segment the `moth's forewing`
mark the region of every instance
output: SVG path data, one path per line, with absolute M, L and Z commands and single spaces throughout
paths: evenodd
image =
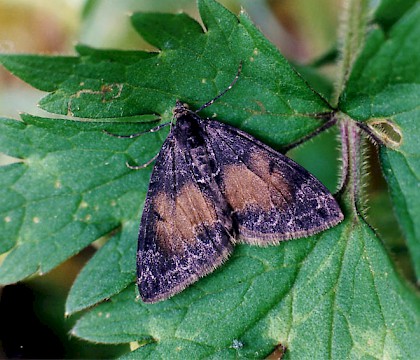
M 230 126 L 212 120 L 202 121 L 208 135 L 209 145 L 213 150 L 216 161 L 220 168 L 219 186 L 227 201 L 232 209 L 232 220 L 237 226 L 239 239 L 245 242 L 262 245 L 277 243 L 282 240 L 307 236 L 314 234 L 337 224 L 343 219 L 343 215 L 336 201 L 324 185 L 302 167 L 287 157 L 262 143 L 250 135 Z
M 191 141 L 198 144 L 202 143 L 200 133 L 195 126 L 194 119 L 181 119 L 173 127 L 158 156 L 153 170 L 140 226 L 137 263 L 139 292 L 144 302 L 155 302 L 169 297 L 179 292 L 202 276 L 212 271 L 228 257 L 233 248 L 233 236 L 232 223 L 226 203 L 214 181 L 207 177 L 206 159 L 201 158 L 195 150 L 200 150 L 200 145 L 195 149 L 188 145 Z

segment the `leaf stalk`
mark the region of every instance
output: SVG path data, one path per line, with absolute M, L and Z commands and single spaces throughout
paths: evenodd
M 340 59 L 338 66 L 337 79 L 336 79 L 334 95 L 332 99 L 332 104 L 334 108 L 339 104 L 339 98 L 345 87 L 351 71 L 353 64 L 359 53 L 359 52 L 363 45 L 365 37 L 367 25 L 369 20 L 369 1 L 365 0 L 345 0 L 343 7 L 344 7 L 343 16 L 340 26 L 338 39 L 340 54 Z
M 347 116 L 342 116 L 339 122 L 340 126 L 340 133 L 342 145 L 341 149 L 342 155 L 342 170 L 340 187 L 338 193 L 341 196 L 342 202 L 348 215 L 360 215 L 359 206 L 359 202 L 361 193 L 363 169 L 364 164 L 363 159 L 364 154 L 363 147 L 364 138 L 356 122 Z

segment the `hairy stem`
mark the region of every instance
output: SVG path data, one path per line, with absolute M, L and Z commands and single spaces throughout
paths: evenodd
M 338 104 L 339 98 L 345 86 L 351 71 L 352 66 L 363 44 L 369 18 L 368 13 L 369 0 L 344 0 L 344 10 L 339 33 L 339 38 L 340 62 L 339 62 L 334 94 L 332 101 L 332 104 L 335 108 Z
M 360 129 L 354 121 L 347 117 L 342 117 L 340 123 L 340 133 L 342 144 L 342 169 L 340 189 L 339 192 L 343 201 L 342 201 L 349 215 L 352 214 L 354 215 L 359 213 L 358 208 L 358 202 L 360 198 L 363 168 L 363 140 Z

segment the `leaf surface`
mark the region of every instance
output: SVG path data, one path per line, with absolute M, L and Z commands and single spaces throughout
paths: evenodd
M 406 237 L 416 273 L 420 278 L 420 194 L 419 190 L 420 172 L 420 149 L 418 145 L 418 139 L 420 132 L 420 71 L 420 41 L 420 6 L 416 5 L 390 30 L 388 37 L 381 29 L 375 29 L 368 37 L 364 48 L 355 64 L 345 92 L 341 99 L 340 107 L 353 118 L 368 124 L 375 120 L 378 124 L 390 121 L 397 127 L 387 136 L 399 138 L 400 145 L 394 148 L 382 146 L 380 150 L 381 161 L 384 175 L 388 182 L 395 211 Z
M 372 231 L 361 219 L 350 219 L 327 232 L 311 238 L 286 242 L 276 247 L 262 248 L 240 246 L 225 266 L 214 274 L 203 279 L 172 299 L 151 306 L 135 300 L 135 288 L 130 287 L 106 303 L 100 305 L 81 318 L 75 326 L 73 334 L 88 340 L 109 343 L 135 341 L 147 344 L 131 354 L 131 358 L 162 357 L 170 353 L 172 358 L 194 357 L 227 358 L 264 358 L 280 343 L 286 346 L 290 358 L 309 359 L 324 358 L 415 358 L 420 350 L 419 301 L 403 283 L 396 273 L 380 242 Z
M 147 305 L 136 300 L 137 292 L 134 283 L 138 223 L 152 168 L 136 171 L 127 168 L 125 162 L 141 165 L 158 153 L 168 129 L 131 139 L 119 139 L 105 134 L 102 130 L 127 134 L 149 129 L 160 122 L 170 121 L 176 98 L 196 109 L 226 88 L 234 78 L 241 60 L 244 68 L 236 85 L 202 114 L 236 126 L 278 149 L 309 134 L 323 124 L 320 115 L 332 111 L 326 101 L 312 89 L 253 25 L 245 14 L 235 16 L 212 0 L 200 0 L 198 4 L 204 28 L 186 15 L 136 14 L 132 17 L 134 27 L 158 51 L 154 52 L 98 50 L 79 45 L 77 57 L 55 57 L 20 55 L 0 55 L 0 62 L 12 72 L 34 86 L 49 93 L 41 102 L 42 108 L 53 113 L 78 116 L 80 121 L 49 119 L 23 115 L 22 122 L 0 118 L 0 151 L 18 159 L 17 163 L 0 167 L 0 250 L 8 253 L 0 267 L 0 283 L 6 284 L 18 281 L 36 272 L 45 273 L 100 237 L 110 238 L 79 275 L 67 300 L 66 313 L 71 314 L 107 300 L 85 313 L 72 331 L 74 335 L 94 342 L 115 343 L 138 342 L 140 347 L 126 358 L 203 358 L 265 358 L 280 343 L 286 346 L 289 358 L 415 358 L 420 351 L 420 304 L 417 296 L 399 277 L 377 236 L 363 220 L 349 216 L 338 226 L 315 236 L 265 248 L 241 245 L 225 265 L 168 301 Z M 418 63 L 419 7 L 413 6 L 388 32 L 378 29 L 372 31 L 354 67 L 346 89 L 340 98 L 339 108 L 356 120 L 367 124 L 373 119 L 388 119 L 400 128 L 404 139 L 399 147 L 381 149 L 381 159 L 399 217 L 409 240 L 414 259 L 418 265 L 418 180 L 419 168 L 417 147 L 419 90 Z
M 328 104 L 306 84 L 274 47 L 255 28 L 245 14 L 237 17 L 214 1 L 200 1 L 199 5 L 206 31 L 196 22 L 184 14 L 136 14 L 132 16 L 133 25 L 150 43 L 161 50 L 156 53 L 133 51 L 98 50 L 78 45 L 79 57 L 20 55 L 0 55 L 0 62 L 13 73 L 39 89 L 50 92 L 41 102 L 41 107 L 50 112 L 95 120 L 95 122 L 46 119 L 25 115 L 22 123 L 5 119 L 0 123 L 0 151 L 22 161 L 16 164 L 0 168 L 2 184 L 0 210 L 3 216 L 1 250 L 10 252 L 0 267 L 0 282 L 6 284 L 18 281 L 36 272 L 45 273 L 92 242 L 122 226 L 124 242 L 131 236 L 132 246 L 136 246 L 136 232 L 130 223 L 131 235 L 124 231 L 128 221 L 138 221 L 150 176 L 150 168 L 138 171 L 127 169 L 125 162 L 143 164 L 157 154 L 168 130 L 132 139 L 117 139 L 105 134 L 103 130 L 129 134 L 153 127 L 157 120 L 170 121 L 176 99 L 181 99 L 196 108 L 211 99 L 228 86 L 235 76 L 240 62 L 244 63 L 240 79 L 231 91 L 204 112 L 202 116 L 217 114 L 217 118 L 237 126 L 278 147 L 294 141 L 320 126 L 323 121 L 316 115 L 330 111 Z M 69 313 L 92 305 L 124 288 L 133 272 L 120 274 L 114 283 L 96 282 L 93 287 L 86 286 L 87 277 L 96 270 L 91 264 L 79 278 L 69 297 L 67 309 Z M 103 267 L 98 273 L 115 273 L 116 269 Z M 129 254 L 125 251 L 123 263 L 127 263 Z M 130 257 L 133 268 L 136 259 Z

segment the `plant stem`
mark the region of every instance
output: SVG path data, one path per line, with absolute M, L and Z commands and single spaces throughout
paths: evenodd
M 334 95 L 332 101 L 333 108 L 338 106 L 339 98 L 344 89 L 350 74 L 352 66 L 364 42 L 367 24 L 369 19 L 368 10 L 369 0 L 344 0 L 344 10 L 339 33 L 339 48 L 341 55 L 340 61 L 338 65 L 338 73 L 335 85 Z
M 340 120 L 340 133 L 342 144 L 342 168 L 341 181 L 339 193 L 348 216 L 359 214 L 358 207 L 358 202 L 360 198 L 360 194 L 362 181 L 363 167 L 363 140 L 360 129 L 354 121 L 346 116 L 342 116 Z

